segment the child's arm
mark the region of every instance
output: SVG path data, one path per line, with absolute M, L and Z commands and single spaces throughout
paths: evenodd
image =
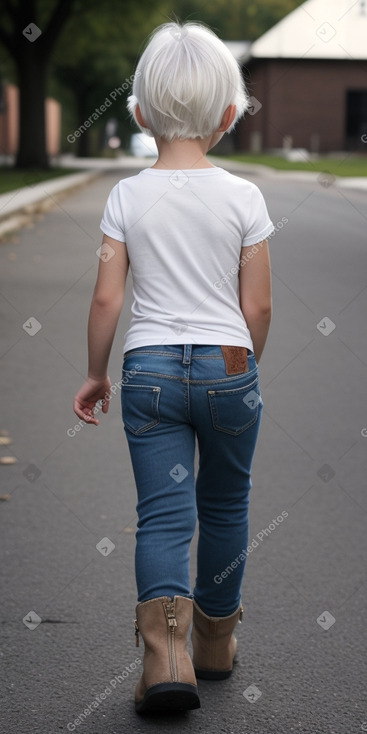
M 254 253 L 251 259 L 245 260 L 247 247 L 242 249 L 244 264 L 240 267 L 239 278 L 239 290 L 240 306 L 250 332 L 253 343 L 256 362 L 259 363 L 266 341 L 270 325 L 272 312 L 271 273 L 269 252 L 267 239 L 257 245 L 258 251 Z
M 102 412 L 107 413 L 109 405 L 111 381 L 107 374 L 109 357 L 117 325 L 123 304 L 129 263 L 126 245 L 104 234 L 102 248 L 96 284 L 94 290 L 90 309 L 88 325 L 88 377 L 74 399 L 74 410 L 77 416 L 89 423 L 98 425 L 99 420 L 94 417 L 94 411 L 97 401 L 101 399 L 105 401 L 102 405 Z

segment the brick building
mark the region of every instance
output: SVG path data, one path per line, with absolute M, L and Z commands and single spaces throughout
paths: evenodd
M 367 151 L 367 0 L 307 0 L 252 44 L 247 42 L 228 44 L 232 52 L 243 67 L 245 77 L 252 99 L 252 107 L 236 128 L 235 146 L 240 150 L 264 151 L 278 149 L 288 145 L 320 153 L 340 150 Z
M 15 85 L 8 83 L 2 85 L 0 89 L 0 156 L 16 155 L 18 147 L 19 127 L 19 90 Z M 54 98 L 47 98 L 45 102 L 46 144 L 47 155 L 54 156 L 59 155 L 60 149 L 61 123 L 61 106 Z

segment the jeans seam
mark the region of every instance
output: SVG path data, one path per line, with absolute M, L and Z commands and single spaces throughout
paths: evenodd
M 257 367 L 255 369 L 249 372 L 246 372 L 224 378 L 220 378 L 209 380 L 200 380 L 190 379 L 190 377 L 183 377 L 168 375 L 160 373 L 152 372 L 147 372 L 139 371 L 138 375 L 146 375 L 153 378 L 157 378 L 170 380 L 183 382 L 185 384 L 187 383 L 191 385 L 208 385 L 219 384 L 236 381 L 244 378 L 242 377 L 247 377 L 251 376 L 252 372 L 256 374 Z
M 187 396 L 187 415 L 189 422 L 191 422 L 190 399 L 190 382 L 191 382 L 190 378 L 191 360 L 188 366 L 187 377 L 185 389 Z
M 174 353 L 170 353 L 152 350 L 153 351 L 136 351 L 132 350 L 130 353 L 130 351 L 123 357 L 127 359 L 135 355 L 139 355 L 150 354 L 167 357 L 174 359 L 178 359 L 182 362 L 182 355 Z M 192 355 L 190 360 L 203 360 L 210 359 L 219 360 L 223 360 L 222 355 Z M 251 357 L 254 356 L 253 353 L 247 356 Z
M 131 352 L 129 351 L 128 353 L 124 354 L 124 358 L 128 359 L 132 356 L 137 355 L 150 354 L 178 359 L 182 362 L 182 355 L 174 353 L 170 353 L 153 350 L 147 351 L 136 351 L 132 350 Z

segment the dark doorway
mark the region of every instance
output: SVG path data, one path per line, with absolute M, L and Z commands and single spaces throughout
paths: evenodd
M 367 90 L 348 90 L 346 102 L 346 150 L 364 150 L 367 154 Z

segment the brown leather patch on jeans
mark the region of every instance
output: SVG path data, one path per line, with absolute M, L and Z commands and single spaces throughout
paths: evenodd
M 247 348 L 243 347 L 233 346 L 229 346 L 221 346 L 222 351 L 226 369 L 226 374 L 230 375 L 235 374 L 239 374 L 243 372 L 247 372 L 249 370 L 248 365 L 248 359 Z

